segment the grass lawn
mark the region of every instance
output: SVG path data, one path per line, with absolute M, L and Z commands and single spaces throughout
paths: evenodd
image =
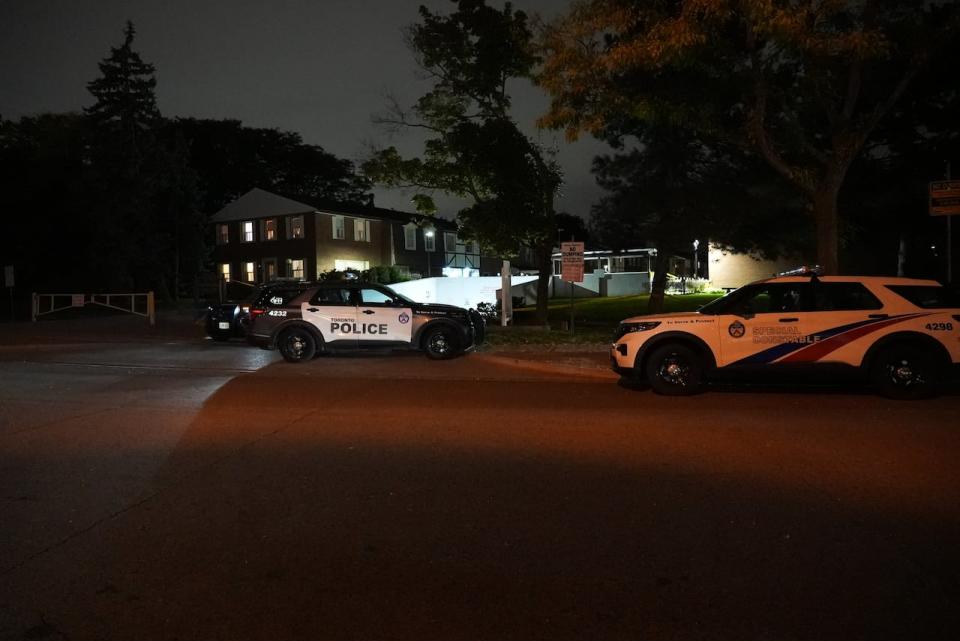
M 575 344 L 608 342 L 618 323 L 628 317 L 646 314 L 649 295 L 576 299 L 574 305 L 575 333 L 571 335 L 568 331 L 559 328 L 569 320 L 570 314 L 569 300 L 553 299 L 549 307 L 550 332 L 536 326 L 534 306 L 514 309 L 515 326 L 508 328 L 490 327 L 487 340 L 495 345 L 530 344 Z M 719 297 L 721 293 L 701 294 L 669 295 L 665 297 L 664 312 L 670 313 L 675 312 L 694 311 L 701 306 Z

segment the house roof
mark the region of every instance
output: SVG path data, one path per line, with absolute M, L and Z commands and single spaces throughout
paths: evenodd
M 211 217 L 211 222 L 217 223 L 268 218 L 279 216 L 304 214 L 320 212 L 364 218 L 381 219 L 403 223 L 418 222 L 426 217 L 420 214 L 368 206 L 364 206 L 326 201 L 301 202 L 258 188 L 254 188 L 227 205 Z M 433 222 L 436 228 L 455 230 L 456 224 L 447 220 L 435 218 Z

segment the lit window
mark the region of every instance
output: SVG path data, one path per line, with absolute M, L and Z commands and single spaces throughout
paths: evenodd
M 304 279 L 304 260 L 300 259 L 289 259 L 286 261 L 287 267 L 287 273 L 289 277 L 300 279 Z
M 255 282 L 255 277 L 256 271 L 254 262 L 245 262 L 243 264 L 244 280 L 249 283 Z
M 453 233 L 447 232 L 444 239 L 445 247 L 446 251 L 451 252 L 456 250 L 457 240 L 457 234 Z
M 287 219 L 287 237 L 292 239 L 305 238 L 304 224 L 304 220 L 302 216 L 298 216 Z
M 242 232 L 242 242 L 254 242 L 254 225 L 253 221 L 245 221 L 241 224 Z
M 349 270 L 362 272 L 369 269 L 369 261 L 335 259 L 335 269 L 341 272 Z
M 370 231 L 370 220 L 354 219 L 354 240 L 364 242 L 370 242 L 371 238 Z
M 264 235 L 263 233 L 264 240 L 277 240 L 277 223 L 276 219 L 269 219 L 264 221 Z
M 404 246 L 406 250 L 416 250 L 417 245 L 416 240 L 416 233 L 417 229 L 416 225 L 409 224 L 404 227 Z
M 436 240 L 435 235 L 435 231 L 432 229 L 424 229 L 424 242 L 425 250 L 429 252 L 435 251 L 435 242 Z
M 217 243 L 223 245 L 229 243 L 229 226 L 226 224 L 219 224 L 217 227 Z
M 344 216 L 334 215 L 332 218 L 332 235 L 333 239 L 345 239 L 344 222 Z
M 221 278 L 226 282 L 229 282 L 231 279 L 231 273 L 230 264 L 226 263 L 227 264 L 221 264 L 220 267 Z

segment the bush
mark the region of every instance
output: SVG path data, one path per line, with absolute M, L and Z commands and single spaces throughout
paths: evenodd
M 409 281 L 411 279 L 409 273 L 396 266 L 382 265 L 377 265 L 362 273 L 365 280 L 376 283 L 387 284 Z
M 484 302 L 478 303 L 476 310 L 486 322 L 499 321 L 500 317 L 500 304 L 498 300 L 496 303 L 488 303 Z

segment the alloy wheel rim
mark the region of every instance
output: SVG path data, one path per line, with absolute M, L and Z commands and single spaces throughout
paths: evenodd
M 661 379 L 673 385 L 682 386 L 686 386 L 688 382 L 690 367 L 684 360 L 675 354 L 671 354 L 662 360 L 659 370 L 659 375 Z

